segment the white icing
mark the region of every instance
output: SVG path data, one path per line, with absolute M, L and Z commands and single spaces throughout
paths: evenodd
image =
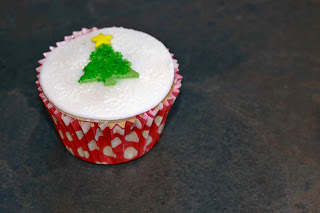
M 122 28 L 105 28 L 100 30 L 92 32 L 64 44 L 55 49 L 48 55 L 47 59 L 43 65 L 40 74 L 40 83 L 44 93 L 50 102 L 54 104 L 59 109 L 74 116 L 91 119 L 108 120 L 113 120 L 127 118 L 148 111 L 160 103 L 166 96 L 170 89 L 173 82 L 174 74 L 174 68 L 173 61 L 169 52 L 163 44 L 152 36 L 138 31 Z M 140 77 L 136 79 L 126 79 L 118 80 L 116 86 L 104 86 L 102 82 L 85 83 L 79 84 L 78 80 L 84 73 L 82 69 L 88 64 L 91 52 L 95 50 L 95 43 L 90 39 L 100 33 L 113 35 L 111 43 L 114 50 L 122 53 L 123 57 L 132 63 L 132 68 L 139 73 Z

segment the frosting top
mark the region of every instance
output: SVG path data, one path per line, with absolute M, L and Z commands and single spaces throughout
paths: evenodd
M 113 28 L 105 28 L 92 32 L 70 41 L 56 48 L 49 54 L 40 71 L 40 83 L 44 93 L 50 102 L 64 112 L 76 117 L 80 117 L 85 119 L 108 120 L 116 120 L 131 117 L 147 111 L 159 104 L 166 96 L 170 90 L 173 82 L 174 74 L 174 68 L 173 61 L 169 52 L 161 42 L 153 37 L 145 33 L 130 29 L 111 27 Z M 91 52 L 95 51 L 95 43 L 91 41 L 92 37 L 96 36 L 101 33 L 108 35 L 112 35 L 111 44 L 113 49 L 123 55 L 123 58 L 131 62 L 131 68 L 139 73 L 139 78 L 122 79 L 118 80 L 116 85 L 112 86 L 104 86 L 103 82 L 77 83 L 84 72 L 83 69 L 88 63 Z

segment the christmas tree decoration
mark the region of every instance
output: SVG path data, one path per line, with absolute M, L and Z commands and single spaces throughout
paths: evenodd
M 116 84 L 118 79 L 135 78 L 139 78 L 139 74 L 131 68 L 131 64 L 128 60 L 124 59 L 120 52 L 115 52 L 112 47 L 110 40 L 114 36 L 110 35 L 105 35 L 101 33 L 99 35 L 92 38 L 91 40 L 96 42 L 96 51 L 93 51 L 90 56 L 90 61 L 84 69 L 83 68 L 84 74 L 80 78 L 79 83 L 98 82 L 104 82 L 104 86 L 111 86 Z

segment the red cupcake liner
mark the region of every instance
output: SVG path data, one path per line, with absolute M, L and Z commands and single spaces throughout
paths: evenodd
M 173 59 L 174 63 L 174 80 L 172 88 L 167 96 L 162 102 L 152 109 L 146 112 L 124 120 L 112 121 L 88 120 L 71 116 L 58 109 L 48 100 L 44 94 L 39 81 L 40 74 L 42 65 L 51 51 L 44 54 L 45 58 L 39 61 L 40 66 L 36 69 L 38 73 L 36 82 L 40 95 L 39 95 L 48 111 L 54 123 L 55 127 L 62 142 L 68 151 L 75 156 L 85 161 L 98 164 L 117 164 L 127 162 L 139 158 L 151 149 L 157 142 L 163 130 L 169 112 L 180 91 L 182 76 L 178 74 L 179 72 L 177 60 Z M 58 47 L 71 40 L 75 39 L 92 31 L 98 30 L 98 28 L 87 29 L 83 28 L 81 31 L 75 32 L 70 36 L 66 36 L 64 41 L 56 43 Z M 56 47 L 50 47 L 52 51 Z

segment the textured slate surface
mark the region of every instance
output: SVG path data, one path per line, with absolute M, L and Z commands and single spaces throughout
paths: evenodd
M 0 212 L 319 212 L 320 206 L 320 106 L 320 1 L 259 0 L 253 1 L 163 1 L 159 2 L 145 1 L 50 1 L 39 1 L 11 1 L 1 4 L 0 35 L 1 40 L 0 57 L 0 134 L 1 138 L 0 161 Z M 35 83 L 37 62 L 50 46 L 75 30 L 95 26 L 122 26 L 147 32 L 160 40 L 173 52 L 180 63 L 181 73 L 184 77 L 182 91 L 169 116 L 165 131 L 158 144 L 145 157 L 130 163 L 114 166 L 102 166 L 86 163 L 70 155 L 60 142 L 50 118 L 40 100 Z

